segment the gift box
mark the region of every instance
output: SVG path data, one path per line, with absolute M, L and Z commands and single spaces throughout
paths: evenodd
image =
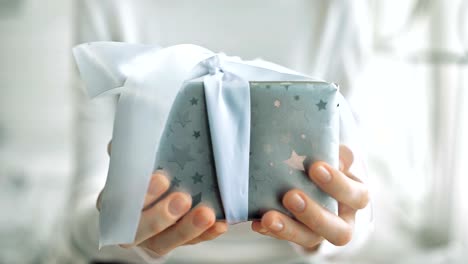
M 164 170 L 171 179 L 171 187 L 167 194 L 176 191 L 190 192 L 193 207 L 201 203 L 212 207 L 215 211 L 217 219 L 226 221 L 231 224 L 260 218 L 266 210 L 276 210 L 289 214 L 280 201 L 284 193 L 294 188 L 302 190 L 323 206 L 333 212 L 337 210 L 337 202 L 323 192 L 308 178 L 307 171 L 310 164 L 316 161 L 324 161 L 336 167 L 338 163 L 340 102 L 343 100 L 335 84 L 324 82 L 265 61 L 247 61 L 217 53 L 192 45 L 179 45 L 166 48 L 110 42 L 85 43 L 74 48 L 74 55 L 83 80 L 91 97 L 106 94 L 119 94 L 114 126 L 108 177 L 102 195 L 100 218 L 100 245 L 131 243 L 134 238 L 151 174 L 157 170 Z
M 301 189 L 316 201 L 333 212 L 336 211 L 336 204 L 333 199 L 316 187 L 307 175 L 307 169 L 312 162 L 321 160 L 336 165 L 338 146 L 338 125 L 336 87 L 332 84 L 320 82 L 250 82 L 251 112 L 251 126 L 249 160 L 248 220 L 259 219 L 266 210 L 276 210 L 289 214 L 280 201 L 284 193 L 294 188 Z M 186 191 L 192 195 L 192 206 L 196 206 L 201 202 L 214 208 L 218 219 L 225 219 L 216 172 L 216 168 L 213 155 L 205 96 L 202 82 L 190 82 L 181 89 L 173 104 L 158 151 L 159 155 L 155 163 L 155 170 L 165 170 L 171 179 L 171 191 Z

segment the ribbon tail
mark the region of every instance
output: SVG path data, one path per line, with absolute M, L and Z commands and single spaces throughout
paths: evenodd
M 187 80 L 187 76 L 195 78 L 207 73 L 197 66 L 200 62 L 214 55 L 208 51 L 192 45 L 179 45 L 145 54 L 144 58 L 140 58 L 137 66 L 146 71 L 135 71 L 126 80 L 118 102 L 114 125 L 111 158 L 107 180 L 102 197 L 102 204 L 100 218 L 100 246 L 129 243 L 133 243 L 144 203 L 144 199 L 149 181 L 153 171 L 160 140 L 173 102 L 183 83 Z
M 100 246 L 133 242 L 144 198 L 144 194 L 147 187 L 149 177 L 152 173 L 156 154 L 155 147 L 159 139 L 157 132 L 159 124 L 148 121 L 154 119 L 154 114 L 157 110 L 155 105 L 142 103 L 138 103 L 136 91 L 131 90 L 121 94 L 117 108 L 111 152 L 111 157 L 106 185 L 102 195 L 102 206 L 100 216 Z M 116 208 L 126 208 L 120 211 Z
M 249 162 L 250 140 L 250 89 L 248 81 L 230 73 L 217 72 L 216 74 L 204 76 L 204 82 L 209 124 L 219 189 L 225 214 L 226 221 L 230 224 L 247 221 L 248 217 Z

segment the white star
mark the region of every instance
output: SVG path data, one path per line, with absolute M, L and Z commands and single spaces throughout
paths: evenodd
M 298 170 L 305 171 L 304 165 L 303 163 L 306 158 L 306 156 L 300 156 L 293 150 L 289 159 L 282 161 L 285 163 L 291 168 Z
M 279 100 L 275 100 L 274 102 L 274 106 L 277 108 L 279 108 L 281 106 L 281 102 Z

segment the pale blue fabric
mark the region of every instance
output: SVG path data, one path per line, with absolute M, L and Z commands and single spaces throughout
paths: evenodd
M 152 172 L 161 135 L 174 99 L 184 82 L 203 77 L 208 111 L 208 117 L 220 193 L 227 222 L 232 223 L 247 221 L 248 208 L 250 130 L 250 90 L 249 81 L 317 81 L 317 80 L 272 63 L 261 61 L 243 61 L 238 58 L 217 54 L 198 46 L 185 44 L 163 48 L 108 42 L 82 44 L 74 48 L 74 54 L 83 79 L 86 83 L 89 93 L 93 97 L 103 93 L 120 93 L 114 125 L 113 140 L 108 178 L 103 192 L 100 219 L 100 246 L 133 242 L 135 236 L 146 191 Z M 124 77 L 124 83 L 118 87 Z

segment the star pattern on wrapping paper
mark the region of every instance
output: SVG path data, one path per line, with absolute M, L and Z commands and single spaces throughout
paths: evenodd
M 171 182 L 171 186 L 178 187 L 180 187 L 181 180 L 176 177 L 174 177 Z
M 196 171 L 195 175 L 194 175 L 191 177 L 193 181 L 193 184 L 202 183 L 203 183 L 203 176 L 205 175 L 200 174 L 197 172 Z
M 318 106 L 318 111 L 325 110 L 326 110 L 326 108 L 327 102 L 326 102 L 322 100 L 320 100 L 319 103 L 316 104 L 317 108 Z
M 274 106 L 277 108 L 278 108 L 282 105 L 281 104 L 280 100 L 276 99 L 274 102 Z
M 196 139 L 198 139 L 200 136 L 200 131 L 195 131 L 194 129 L 193 134 L 192 136 Z
M 289 158 L 289 159 L 282 161 L 285 163 L 291 168 L 297 170 L 305 171 L 304 164 L 303 164 L 306 158 L 306 156 L 301 156 L 299 155 L 293 150 Z
M 202 193 L 200 192 L 192 196 L 192 208 L 199 204 L 201 202 L 202 198 Z
M 177 163 L 182 170 L 184 169 L 185 165 L 189 162 L 194 161 L 194 159 L 190 154 L 190 145 L 187 145 L 183 148 L 178 148 L 177 146 L 173 145 L 172 146 L 173 155 L 168 159 L 169 162 L 173 162 Z
M 198 99 L 194 97 L 192 97 L 192 100 L 191 98 L 190 102 L 192 106 L 194 105 L 198 105 Z
M 182 115 L 180 112 L 177 114 L 177 118 L 175 122 L 180 124 L 183 128 L 184 127 L 189 123 L 191 122 L 191 121 L 189 117 L 189 111 L 185 111 Z

